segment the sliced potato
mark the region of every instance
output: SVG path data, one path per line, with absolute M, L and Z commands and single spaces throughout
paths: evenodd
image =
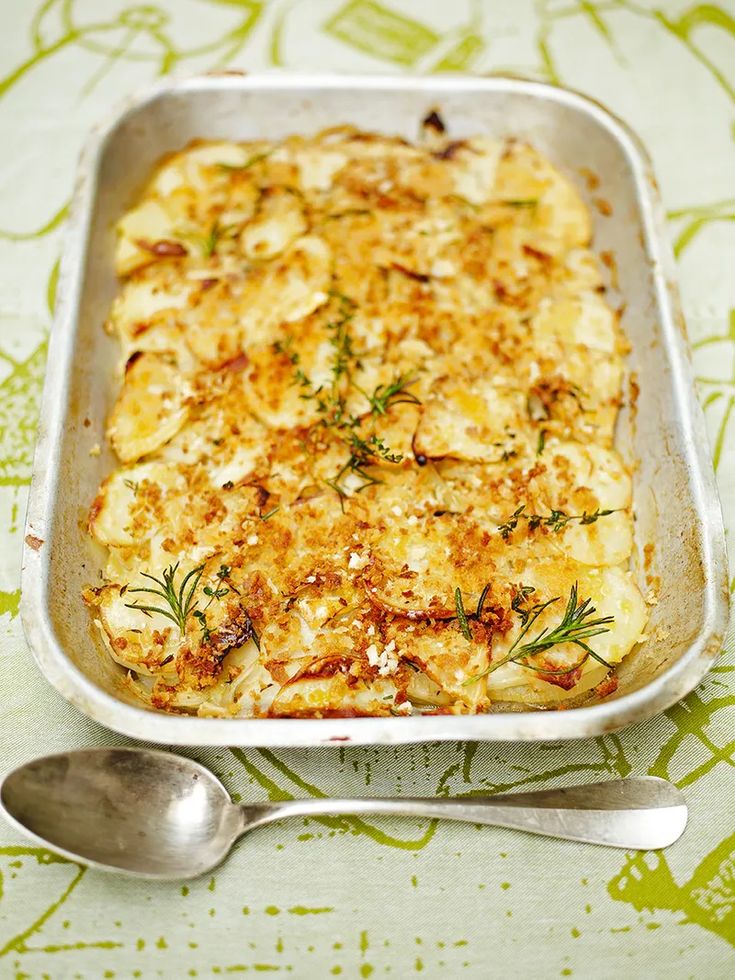
M 477 137 L 463 141 L 447 161 L 454 185 L 454 193 L 474 205 L 480 205 L 487 202 L 494 196 L 496 176 L 504 148 L 504 141 L 483 137 Z
M 117 470 L 104 481 L 91 509 L 89 523 L 90 532 L 100 544 L 111 546 L 131 545 L 145 535 L 145 528 L 152 530 L 156 512 L 160 505 L 160 494 L 182 482 L 176 471 L 162 463 L 149 462 L 135 466 Z
M 139 594 L 131 593 L 119 585 L 113 584 L 104 587 L 87 600 L 99 617 L 99 624 L 111 655 L 121 665 L 142 674 L 155 674 L 168 665 L 167 673 L 172 680 L 177 679 L 174 658 L 180 644 L 180 635 L 177 627 L 169 620 L 158 613 L 149 613 L 130 607 L 135 601 L 148 605 Z
M 383 610 L 417 621 L 429 618 L 445 620 L 456 617 L 455 591 L 458 587 L 476 602 L 480 592 L 494 572 L 493 542 L 489 533 L 469 518 L 448 515 L 424 517 L 414 523 L 390 527 L 370 534 L 371 545 L 369 569 L 365 576 L 369 600 Z M 447 574 L 447 569 L 452 569 L 451 578 Z
M 614 313 L 597 292 L 585 292 L 574 298 L 548 299 L 542 302 L 538 312 L 531 322 L 532 331 L 540 340 L 549 337 L 557 338 L 565 343 L 583 345 L 611 355 L 619 348 L 619 333 Z
M 523 436 L 523 416 L 526 410 L 526 397 L 524 392 L 518 389 L 496 386 L 490 381 L 477 378 L 463 380 L 446 378 L 437 380 L 425 405 L 414 437 L 414 450 L 417 455 L 437 459 L 449 456 L 462 459 L 499 461 L 518 450 Z
M 136 208 L 128 212 L 117 225 L 118 239 L 115 255 L 115 267 L 118 275 L 124 276 L 141 267 L 157 261 L 185 256 L 188 250 L 184 242 L 178 237 L 172 215 L 162 202 L 152 199 L 144 201 Z
M 296 676 L 284 683 L 271 704 L 269 714 L 273 717 L 346 717 L 388 715 L 395 706 L 399 690 L 394 681 L 389 677 L 372 676 L 367 661 L 353 660 L 337 657 L 325 657 L 310 661 Z
M 501 200 L 530 202 L 535 208 L 534 220 L 542 237 L 539 243 L 552 254 L 562 254 L 571 248 L 586 246 L 591 238 L 591 222 L 589 212 L 576 188 L 537 151 L 526 144 L 517 142 L 510 145 L 498 166 L 495 188 L 496 196 Z
M 108 423 L 108 437 L 119 458 L 124 462 L 133 462 L 163 446 L 174 436 L 185 423 L 188 413 L 185 382 L 177 368 L 168 358 L 150 353 L 143 353 L 128 365 L 123 386 Z
M 264 198 L 257 216 L 248 223 L 241 234 L 241 243 L 243 251 L 248 258 L 261 260 L 270 259 L 284 251 L 293 241 L 307 230 L 307 225 L 302 204 L 297 195 L 285 189 L 276 189 Z
M 412 677 L 407 692 L 410 698 L 418 703 L 426 699 L 431 703 L 443 704 L 459 701 L 476 710 L 482 704 L 488 702 L 484 683 L 466 684 L 470 678 L 483 673 L 489 664 L 489 649 L 487 643 L 467 640 L 455 622 L 455 624 L 421 628 L 401 636 L 399 651 L 402 656 L 420 669 L 421 673 Z M 433 683 L 440 693 L 433 692 L 421 675 Z
M 208 366 L 218 367 L 253 347 L 269 344 L 282 337 L 284 324 L 294 323 L 308 316 L 328 301 L 330 284 L 331 251 L 323 239 L 316 236 L 304 236 L 297 239 L 289 249 L 271 262 L 251 269 L 244 281 L 228 288 L 207 290 L 187 320 L 187 341 L 197 357 Z

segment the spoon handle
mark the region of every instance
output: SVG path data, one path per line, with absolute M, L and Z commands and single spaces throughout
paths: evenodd
M 687 823 L 687 806 L 681 793 L 667 781 L 653 777 L 631 778 L 564 788 L 484 797 L 442 798 L 365 798 L 333 799 L 323 798 L 288 801 L 255 808 L 243 806 L 243 830 L 288 817 L 385 815 L 455 820 L 522 830 L 539 835 L 629 849 L 655 849 L 667 847 L 680 837 Z

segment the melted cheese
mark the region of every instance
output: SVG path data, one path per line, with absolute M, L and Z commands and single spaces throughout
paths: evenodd
M 626 347 L 616 316 L 606 301 L 587 210 L 573 184 L 534 149 L 522 143 L 480 137 L 452 142 L 436 135 L 420 146 L 339 126 L 316 136 L 271 143 L 197 142 L 161 162 L 141 198 L 119 222 L 115 264 L 122 281 L 106 326 L 120 341 L 122 382 L 108 421 L 108 438 L 121 464 L 103 481 L 90 511 L 89 532 L 108 552 L 104 585 L 84 593 L 111 657 L 130 673 L 125 684 L 156 709 L 218 717 L 237 715 L 305 717 L 489 711 L 499 702 L 551 707 L 594 689 L 643 636 L 645 605 L 626 565 L 632 549 L 631 475 L 613 446 Z M 524 645 L 558 628 L 575 593 L 583 621 L 605 618 L 585 648 L 568 641 L 528 652 Z

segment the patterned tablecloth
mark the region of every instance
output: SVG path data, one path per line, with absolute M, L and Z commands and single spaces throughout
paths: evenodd
M 734 786 L 735 658 L 726 654 L 694 694 L 653 721 L 591 741 L 534 746 L 460 744 L 309 751 L 191 751 L 220 775 L 237 798 L 258 799 L 364 793 L 459 794 L 649 773 L 670 778 L 687 793 L 692 815 L 685 837 L 665 853 L 628 854 L 470 826 L 384 820 L 322 819 L 272 826 L 248 838 L 216 874 L 188 885 L 146 884 L 91 872 L 35 848 L 0 824 L 0 977 L 197 977 L 274 972 L 298 977 L 443 976 L 723 977 L 735 975 L 735 797 Z M 735 2 L 695 3 L 690 0 L 287 0 L 160 0 L 148 5 L 116 0 L 5 0 L 0 5 L 0 753 L 3 769 L 42 752 L 124 741 L 85 719 L 51 690 L 31 662 L 18 617 L 20 548 L 38 405 L 64 224 L 79 147 L 87 129 L 127 93 L 166 73 L 192 73 L 225 65 L 262 69 L 404 72 L 511 70 L 568 84 L 599 98 L 634 126 L 653 154 L 668 211 L 698 379 L 729 529 L 735 524 Z

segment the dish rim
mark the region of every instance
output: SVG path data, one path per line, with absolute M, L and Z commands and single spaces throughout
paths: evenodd
M 164 80 L 125 100 L 108 121 L 93 128 L 83 147 L 63 247 L 26 521 L 22 567 L 20 612 L 26 638 L 41 673 L 69 701 L 83 713 L 109 729 L 137 739 L 173 745 L 298 747 L 341 744 L 402 744 L 450 740 L 519 741 L 563 740 L 599 736 L 658 714 L 689 693 L 707 673 L 720 652 L 728 621 L 729 599 L 724 527 L 701 407 L 697 401 L 662 204 L 648 153 L 630 127 L 597 101 L 572 89 L 506 74 L 479 76 L 416 76 L 217 72 L 174 80 Z M 478 93 L 518 92 L 553 101 L 587 114 L 619 142 L 636 182 L 644 246 L 653 264 L 656 305 L 671 375 L 670 385 L 689 450 L 687 458 L 692 511 L 698 516 L 699 552 L 703 567 L 703 626 L 693 643 L 676 661 L 642 687 L 614 699 L 565 711 L 516 711 L 472 715 L 306 719 L 292 718 L 205 718 L 164 713 L 125 702 L 94 684 L 65 652 L 53 629 L 49 601 L 49 564 L 44 543 L 55 513 L 62 439 L 75 345 L 66 341 L 78 312 L 96 198 L 99 167 L 107 139 L 129 118 L 163 95 L 230 90 L 234 87 L 262 91 L 297 90 L 304 93 L 337 88 L 366 93 L 377 90 Z

